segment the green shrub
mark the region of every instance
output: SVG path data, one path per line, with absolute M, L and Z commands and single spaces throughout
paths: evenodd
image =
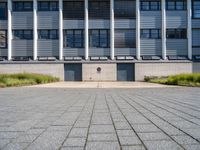
M 184 74 L 174 75 L 166 77 L 153 77 L 155 78 L 149 77 L 145 77 L 145 81 L 155 83 L 165 84 L 170 85 L 174 85 L 189 86 L 198 86 L 199 88 L 200 84 L 200 73 L 195 73 L 197 74 Z
M 20 73 L 18 74 L 1 74 L 0 77 L 0 87 L 6 87 L 19 86 L 30 85 L 39 84 L 55 82 L 59 81 L 59 78 L 56 78 L 49 75 L 36 74 L 28 73 Z

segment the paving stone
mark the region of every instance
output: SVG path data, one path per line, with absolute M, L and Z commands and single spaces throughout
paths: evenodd
M 146 146 L 148 150 L 182 150 L 184 149 L 179 146 L 179 145 L 172 141 L 144 141 L 144 143 Z
M 2 149 L 5 150 L 21 150 L 27 147 L 29 143 L 11 143 L 7 145 Z
M 154 132 L 150 133 L 138 133 L 139 137 L 144 141 L 146 141 L 151 140 L 149 141 L 153 140 L 155 141 L 156 140 L 170 140 L 170 138 L 168 136 L 161 132 Z
M 58 149 L 61 145 L 67 135 L 67 133 L 62 131 L 52 131 L 50 132 L 45 132 L 39 137 L 31 144 L 30 145 L 28 148 L 28 150 L 41 150 L 41 149 L 43 150 Z
M 126 122 L 115 122 L 114 125 L 115 123 L 115 127 L 117 130 L 121 130 L 119 129 L 124 130 L 131 130 L 131 129 L 130 125 Z
M 139 141 L 138 137 L 134 136 L 130 137 L 129 135 L 129 137 L 119 136 L 119 139 L 122 146 L 135 145 L 137 145 L 141 144 L 140 139 Z
M 77 147 L 62 147 L 61 150 L 84 150 L 84 147 L 80 147 L 76 146 Z
M 124 137 L 131 136 L 136 136 L 136 135 L 133 130 L 117 130 L 118 137 L 119 136 L 126 136 Z
M 88 137 L 88 141 L 117 141 L 117 136 L 114 134 L 89 134 Z
M 69 136 L 70 137 L 86 137 L 87 135 L 88 129 L 86 128 L 73 128 L 70 133 Z
M 120 150 L 120 146 L 119 146 L 118 142 L 88 142 L 86 146 L 86 150 L 95 150 L 93 149 L 98 150 Z
M 122 146 L 122 150 L 144 150 L 146 149 L 142 146 L 141 145 L 137 146 Z
M 179 135 L 181 136 L 172 136 L 173 139 L 180 144 L 187 144 L 185 145 L 190 144 L 199 144 L 197 141 L 190 137 L 185 135 L 186 136 Z
M 89 131 L 89 133 L 114 133 L 115 132 L 114 129 L 113 125 L 91 125 Z
M 67 139 L 63 145 L 64 146 L 73 147 L 77 146 L 82 147 L 85 145 L 86 139 L 87 138 L 67 138 Z
M 156 125 L 150 124 L 139 124 L 135 125 L 132 125 L 132 126 L 136 132 L 143 132 L 141 133 L 146 132 L 160 132 L 160 129 L 155 126 Z

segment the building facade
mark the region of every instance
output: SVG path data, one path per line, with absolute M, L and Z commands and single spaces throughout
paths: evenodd
M 200 0 L 0 0 L 0 73 L 21 72 L 32 72 L 49 74 L 60 77 L 62 80 L 71 81 L 88 80 L 92 81 L 97 80 L 106 81 L 126 81 L 143 80 L 145 76 L 157 76 L 181 73 L 200 72 L 200 63 L 197 62 L 200 58 Z

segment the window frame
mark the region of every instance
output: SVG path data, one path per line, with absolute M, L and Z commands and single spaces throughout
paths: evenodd
M 30 29 L 21 30 L 21 29 L 15 29 L 12 31 L 13 32 L 13 38 L 14 40 L 33 40 L 33 30 Z M 30 34 L 30 38 L 25 38 L 25 33 L 24 32 L 30 31 L 31 34 Z M 18 36 L 17 37 L 19 37 L 19 38 L 16 38 L 16 33 L 18 32 Z M 21 34 L 19 34 L 21 32 Z M 19 36 L 20 35 L 20 37 Z
M 116 46 L 116 39 L 115 41 L 114 46 L 115 44 L 115 48 L 136 48 L 136 35 L 135 35 L 135 38 L 133 35 L 134 40 L 133 38 L 134 41 L 130 42 L 133 44 L 131 45 L 127 45 L 127 43 L 128 42 L 124 41 L 124 45 Z M 115 28 L 115 33 L 116 35 L 116 31 L 131 31 L 135 32 L 135 34 L 136 34 L 136 30 L 135 28 L 126 29 L 120 28 L 116 29 Z M 123 40 L 126 40 L 126 36 L 125 39 Z M 129 40 L 128 43 L 130 43 Z M 116 36 L 114 37 L 116 38 Z
M 64 35 L 64 39 L 63 37 L 64 41 L 64 45 L 63 43 L 64 48 L 73 48 L 71 49 L 76 48 L 84 48 L 84 29 L 64 29 L 64 33 L 63 31 Z M 75 35 L 76 31 L 81 31 L 81 35 L 80 33 L 81 37 L 81 46 L 77 47 L 79 46 L 76 46 L 76 42 L 77 44 L 76 40 L 77 40 L 75 37 L 76 33 Z M 72 39 L 71 37 L 72 42 L 73 43 L 69 44 L 74 46 L 66 46 L 68 45 L 67 38 L 68 40 L 67 33 L 68 32 L 72 32 Z
M 0 29 L 1 33 L 2 31 L 5 32 L 5 39 L 4 43 L 5 41 L 5 46 L 4 47 L 0 45 L 1 50 L 2 49 L 6 49 L 7 47 L 7 30 L 4 30 Z M 0 35 L 1 35 L 1 34 L 0 33 Z M 0 36 L 0 38 L 1 38 L 1 37 Z
M 28 12 L 33 11 L 33 2 L 31 1 L 15 1 L 12 3 L 13 9 L 13 11 L 16 12 Z M 25 4 L 27 3 L 31 4 L 31 8 L 29 9 L 25 9 Z M 22 8 L 21 9 L 17 8 L 17 4 L 21 4 L 20 3 L 22 4 Z
M 84 11 L 84 1 L 78 0 L 76 1 L 63 1 L 63 13 L 62 11 L 63 15 L 63 20 L 84 20 L 84 15 L 85 11 L 84 13 L 85 9 Z M 83 7 L 81 7 L 77 10 L 75 10 L 79 7 L 76 8 L 75 6 L 78 4 L 81 4 L 79 5 L 83 6 Z M 67 6 L 71 5 L 71 9 L 70 10 L 66 8 L 69 8 L 65 6 Z M 73 14 L 76 13 L 75 15 L 66 15 L 69 14 Z
M 56 1 L 38 1 L 38 11 L 58 11 L 59 9 L 59 3 Z M 41 3 L 47 3 L 47 9 L 42 9 L 41 7 Z M 54 7 L 51 7 L 51 4 L 54 3 L 56 4 L 56 9 L 51 9 Z
M 195 4 L 195 1 L 200 3 L 200 2 L 200 1 L 192 0 L 192 19 L 200 19 L 200 4 L 199 5 L 199 9 L 194 9 L 195 7 L 194 2 Z M 199 11 L 198 15 L 199 13 L 199 17 L 195 17 L 195 12 L 196 10 Z
M 4 16 L 2 17 L 0 17 L 0 20 L 7 20 L 8 19 L 8 15 L 7 12 L 8 14 L 7 9 L 7 2 L 0 2 L 0 4 L 5 4 L 4 12 Z
M 96 20 L 100 19 L 109 20 L 110 18 L 110 1 L 108 0 L 95 0 L 97 1 L 92 0 L 88 0 L 88 13 L 89 19 L 93 20 L 94 18 L 95 20 L 98 19 Z M 102 7 L 103 2 L 104 3 L 106 4 L 104 5 L 103 6 L 107 6 L 106 7 L 105 9 L 102 9 Z M 97 4 L 96 10 L 93 6 L 92 8 L 91 5 Z
M 151 29 L 141 29 L 141 31 L 140 38 L 143 39 L 161 39 L 161 29 L 155 28 L 156 29 L 153 28 Z M 147 37 L 141 35 L 143 35 L 143 31 L 144 31 L 147 30 L 149 31 L 149 36 Z M 157 31 L 157 37 L 156 38 L 152 36 L 153 33 L 152 32 L 153 30 Z
M 155 1 L 140 1 L 140 10 L 143 11 L 161 11 L 161 2 L 157 0 L 153 0 Z M 153 7 L 152 3 L 155 2 L 157 3 L 157 9 L 152 9 L 152 5 Z M 142 9 L 144 8 L 143 5 L 144 7 L 143 3 L 147 3 L 148 5 L 147 4 L 148 8 L 149 9 Z
M 41 40 L 58 40 L 59 38 L 59 33 L 58 29 L 38 29 L 38 39 Z M 55 32 L 56 34 L 55 33 L 56 37 L 55 38 L 51 38 L 51 33 L 52 31 L 57 31 Z M 44 36 L 44 38 L 40 35 L 43 35 L 41 33 L 43 32 L 47 32 L 46 37 L 46 39 Z
M 114 18 L 117 19 L 136 19 L 136 1 L 134 0 L 135 1 L 129 0 L 125 0 L 124 2 L 133 2 L 134 4 L 133 8 L 135 5 L 135 11 L 133 15 L 131 14 L 127 14 L 123 15 L 115 12 L 118 12 L 116 11 L 123 10 L 121 9 L 118 10 L 118 7 L 116 7 L 116 3 L 115 1 L 114 9 Z M 122 2 L 124 1 L 119 0 L 115 0 L 117 1 Z M 121 8 L 120 5 L 119 7 Z
M 187 39 L 187 29 L 183 28 L 174 29 L 172 28 L 168 28 L 170 29 L 166 29 L 166 38 L 169 39 Z M 173 38 L 169 38 L 168 35 L 168 33 L 170 30 L 174 32 L 174 37 Z M 183 32 L 185 33 L 184 37 L 182 36 Z
M 166 11 L 186 11 L 187 9 L 187 1 L 185 0 L 167 0 L 166 3 Z M 174 9 L 169 9 L 169 5 L 167 4 L 170 2 L 174 3 Z M 182 2 L 183 6 L 183 8 L 181 9 L 176 8 L 178 7 L 177 4 L 178 2 Z
M 110 29 L 90 29 L 89 32 L 89 47 L 92 48 L 110 48 Z M 98 43 L 97 41 L 97 46 L 92 46 L 94 45 L 90 42 L 92 42 L 90 36 L 91 38 L 92 34 L 93 31 L 97 31 L 97 39 Z M 101 31 L 106 31 L 106 37 L 107 45 L 106 46 L 102 46 L 101 43 L 102 38 L 100 37 L 102 36 Z

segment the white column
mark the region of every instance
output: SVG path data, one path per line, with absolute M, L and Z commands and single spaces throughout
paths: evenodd
M 88 19 L 89 21 L 88 10 L 88 0 L 85 0 L 85 60 L 88 60 L 89 56 L 89 22 Z
M 63 60 L 63 0 L 59 0 L 59 60 Z
M 187 26 L 188 24 L 187 31 L 188 45 L 188 58 L 191 59 L 192 59 L 192 18 L 191 20 L 192 16 L 192 11 L 191 7 L 192 3 L 191 5 L 191 0 L 187 0 L 187 4 L 188 16 L 188 22 Z
M 110 56 L 111 60 L 114 60 L 115 55 L 114 54 L 114 0 L 110 0 Z
M 141 59 L 140 52 L 141 54 L 140 49 L 140 0 L 136 0 L 136 57 L 139 61 Z
M 37 60 L 37 42 L 38 38 L 37 23 L 37 0 L 33 0 L 33 60 Z
M 8 9 L 8 27 L 7 31 L 8 29 L 7 33 L 8 39 L 7 37 L 8 49 L 8 60 L 11 60 L 12 58 L 12 0 L 8 0 L 7 3 L 8 1 L 7 5 Z
M 162 57 L 165 61 L 166 59 L 166 1 L 164 0 L 162 0 L 161 5 L 162 5 L 161 10 L 162 8 Z

